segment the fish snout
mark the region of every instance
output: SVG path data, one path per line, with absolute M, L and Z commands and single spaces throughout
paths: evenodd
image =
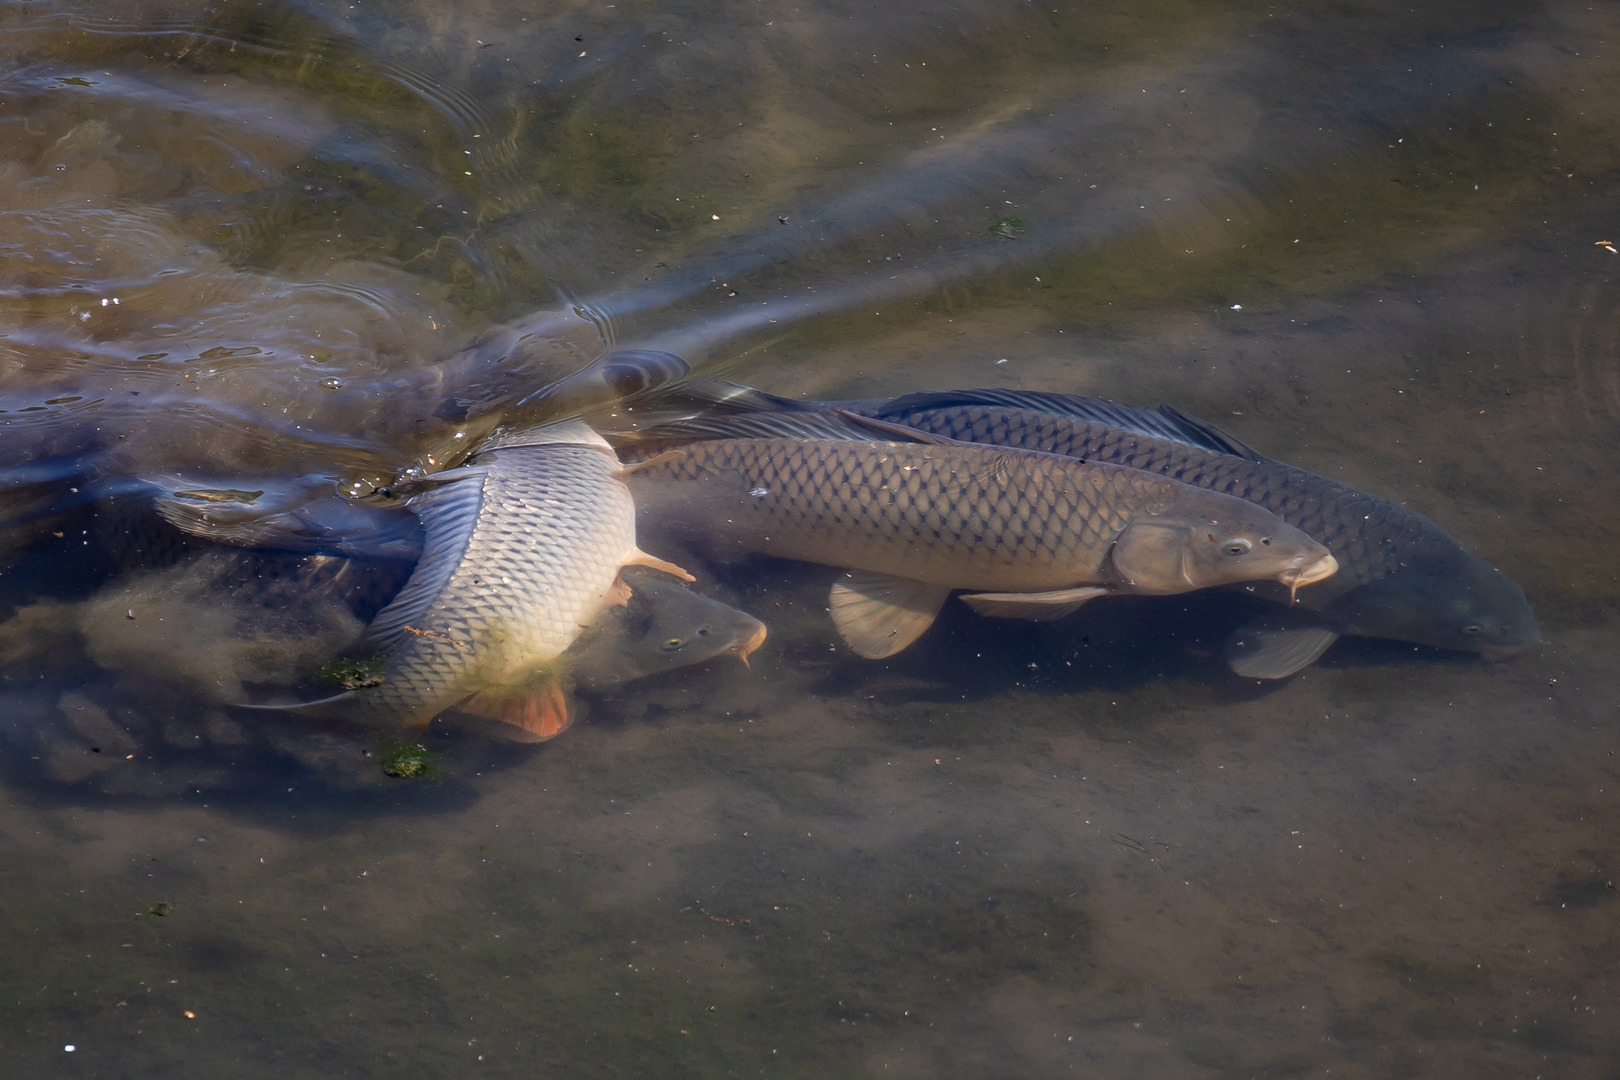
M 1325 552 L 1314 558 L 1308 554 L 1296 556 L 1277 580 L 1289 586 L 1291 603 L 1298 588 L 1329 578 L 1338 571 L 1339 565 L 1333 554 Z

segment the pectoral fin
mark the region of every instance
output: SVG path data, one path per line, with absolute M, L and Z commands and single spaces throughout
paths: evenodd
M 1108 594 L 1110 590 L 1104 587 L 1084 586 L 1069 589 L 1035 593 L 986 593 L 962 594 L 961 599 L 980 615 L 989 617 L 1022 619 L 1032 621 L 1055 621 L 1072 613 L 1089 599 Z
M 391 602 L 378 613 L 366 630 L 367 645 L 379 652 L 388 652 L 406 635 L 408 626 L 421 620 L 448 583 L 466 551 L 483 507 L 483 482 L 488 470 L 478 467 L 462 467 L 434 476 L 434 483 L 407 503 L 422 522 L 426 533 L 422 554 L 408 581 Z
M 852 651 L 865 658 L 881 659 L 902 651 L 928 629 L 951 591 L 946 587 L 861 571 L 848 571 L 832 586 L 829 597 L 830 611 L 840 634 Z
M 532 742 L 547 741 L 566 730 L 571 721 L 560 684 L 554 677 L 529 686 L 517 692 L 497 691 L 480 691 L 459 706 L 463 711 L 511 725 L 517 730 L 506 734 L 515 741 Z
M 1279 629 L 1262 626 L 1247 626 L 1236 631 L 1227 642 L 1224 655 L 1233 672 L 1245 678 L 1278 679 L 1288 677 L 1315 662 L 1340 636 L 1334 631 L 1323 627 L 1303 627 Z

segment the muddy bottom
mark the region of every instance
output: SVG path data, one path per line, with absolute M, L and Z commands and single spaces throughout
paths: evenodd
M 1374 662 L 1315 668 L 1279 687 L 1237 681 L 1189 653 L 1164 675 L 1129 672 L 1115 691 L 1095 665 L 1080 678 L 1000 656 L 972 660 L 981 637 L 966 618 L 950 620 L 903 665 L 812 659 L 813 635 L 768 646 L 750 674 L 722 668 L 660 677 L 626 700 L 597 697 L 584 724 L 553 744 L 492 755 L 450 732 L 423 735 L 428 775 L 386 776 L 358 739 L 348 751 L 378 782 L 338 796 L 306 774 L 278 792 L 198 791 L 159 803 L 11 790 L 5 812 L 9 889 L 6 1056 L 34 1075 L 465 1075 L 476 1067 L 494 1075 L 1136 1075 L 1605 1076 L 1614 1025 L 1613 846 L 1612 627 L 1576 633 L 1518 664 Z M 835 678 L 844 692 L 824 697 L 813 686 Z

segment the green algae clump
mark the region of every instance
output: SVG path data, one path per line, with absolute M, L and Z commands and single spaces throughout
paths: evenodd
M 401 742 L 384 747 L 377 753 L 380 770 L 387 776 L 409 779 L 425 779 L 435 775 L 434 755 L 420 744 Z
M 360 659 L 346 658 L 334 659 L 323 666 L 318 673 L 322 680 L 336 685 L 345 690 L 356 690 L 374 687 L 385 681 L 385 661 L 381 657 Z
M 989 234 L 1007 239 L 1020 239 L 1026 223 L 1023 219 L 1015 217 L 1003 217 L 992 221 L 986 230 Z

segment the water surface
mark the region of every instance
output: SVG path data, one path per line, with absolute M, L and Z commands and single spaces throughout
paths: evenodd
M 0 14 L 0 435 L 6 488 L 0 611 L 3 1058 L 28 1075 L 799 1076 L 1611 1076 L 1616 1048 L 1616 506 L 1612 469 L 1620 427 L 1620 75 L 1615 4 L 958 3 L 913 12 L 784 3 L 492 5 L 357 3 L 5 5 Z M 1261 450 L 1421 510 L 1526 588 L 1546 642 L 1508 661 L 1349 638 L 1296 678 L 1262 685 L 1227 672 L 1220 643 L 1258 609 L 1237 596 L 1107 600 L 1055 625 L 986 622 L 956 604 L 913 649 L 878 663 L 842 651 L 823 610 L 830 571 L 764 561 L 705 567 L 701 586 L 771 624 L 751 669 L 721 662 L 584 695 L 585 719 L 552 744 L 518 748 L 446 721 L 407 739 L 230 707 L 312 666 L 358 624 L 291 585 L 232 594 L 197 553 L 129 577 L 106 525 L 139 491 L 258 491 L 267 500 L 363 494 L 407 470 L 437 467 L 606 343 L 675 349 L 699 368 L 788 394 L 845 397 L 1006 385 L 1177 404 Z M 402 755 L 426 758 L 426 775 L 390 777 Z

